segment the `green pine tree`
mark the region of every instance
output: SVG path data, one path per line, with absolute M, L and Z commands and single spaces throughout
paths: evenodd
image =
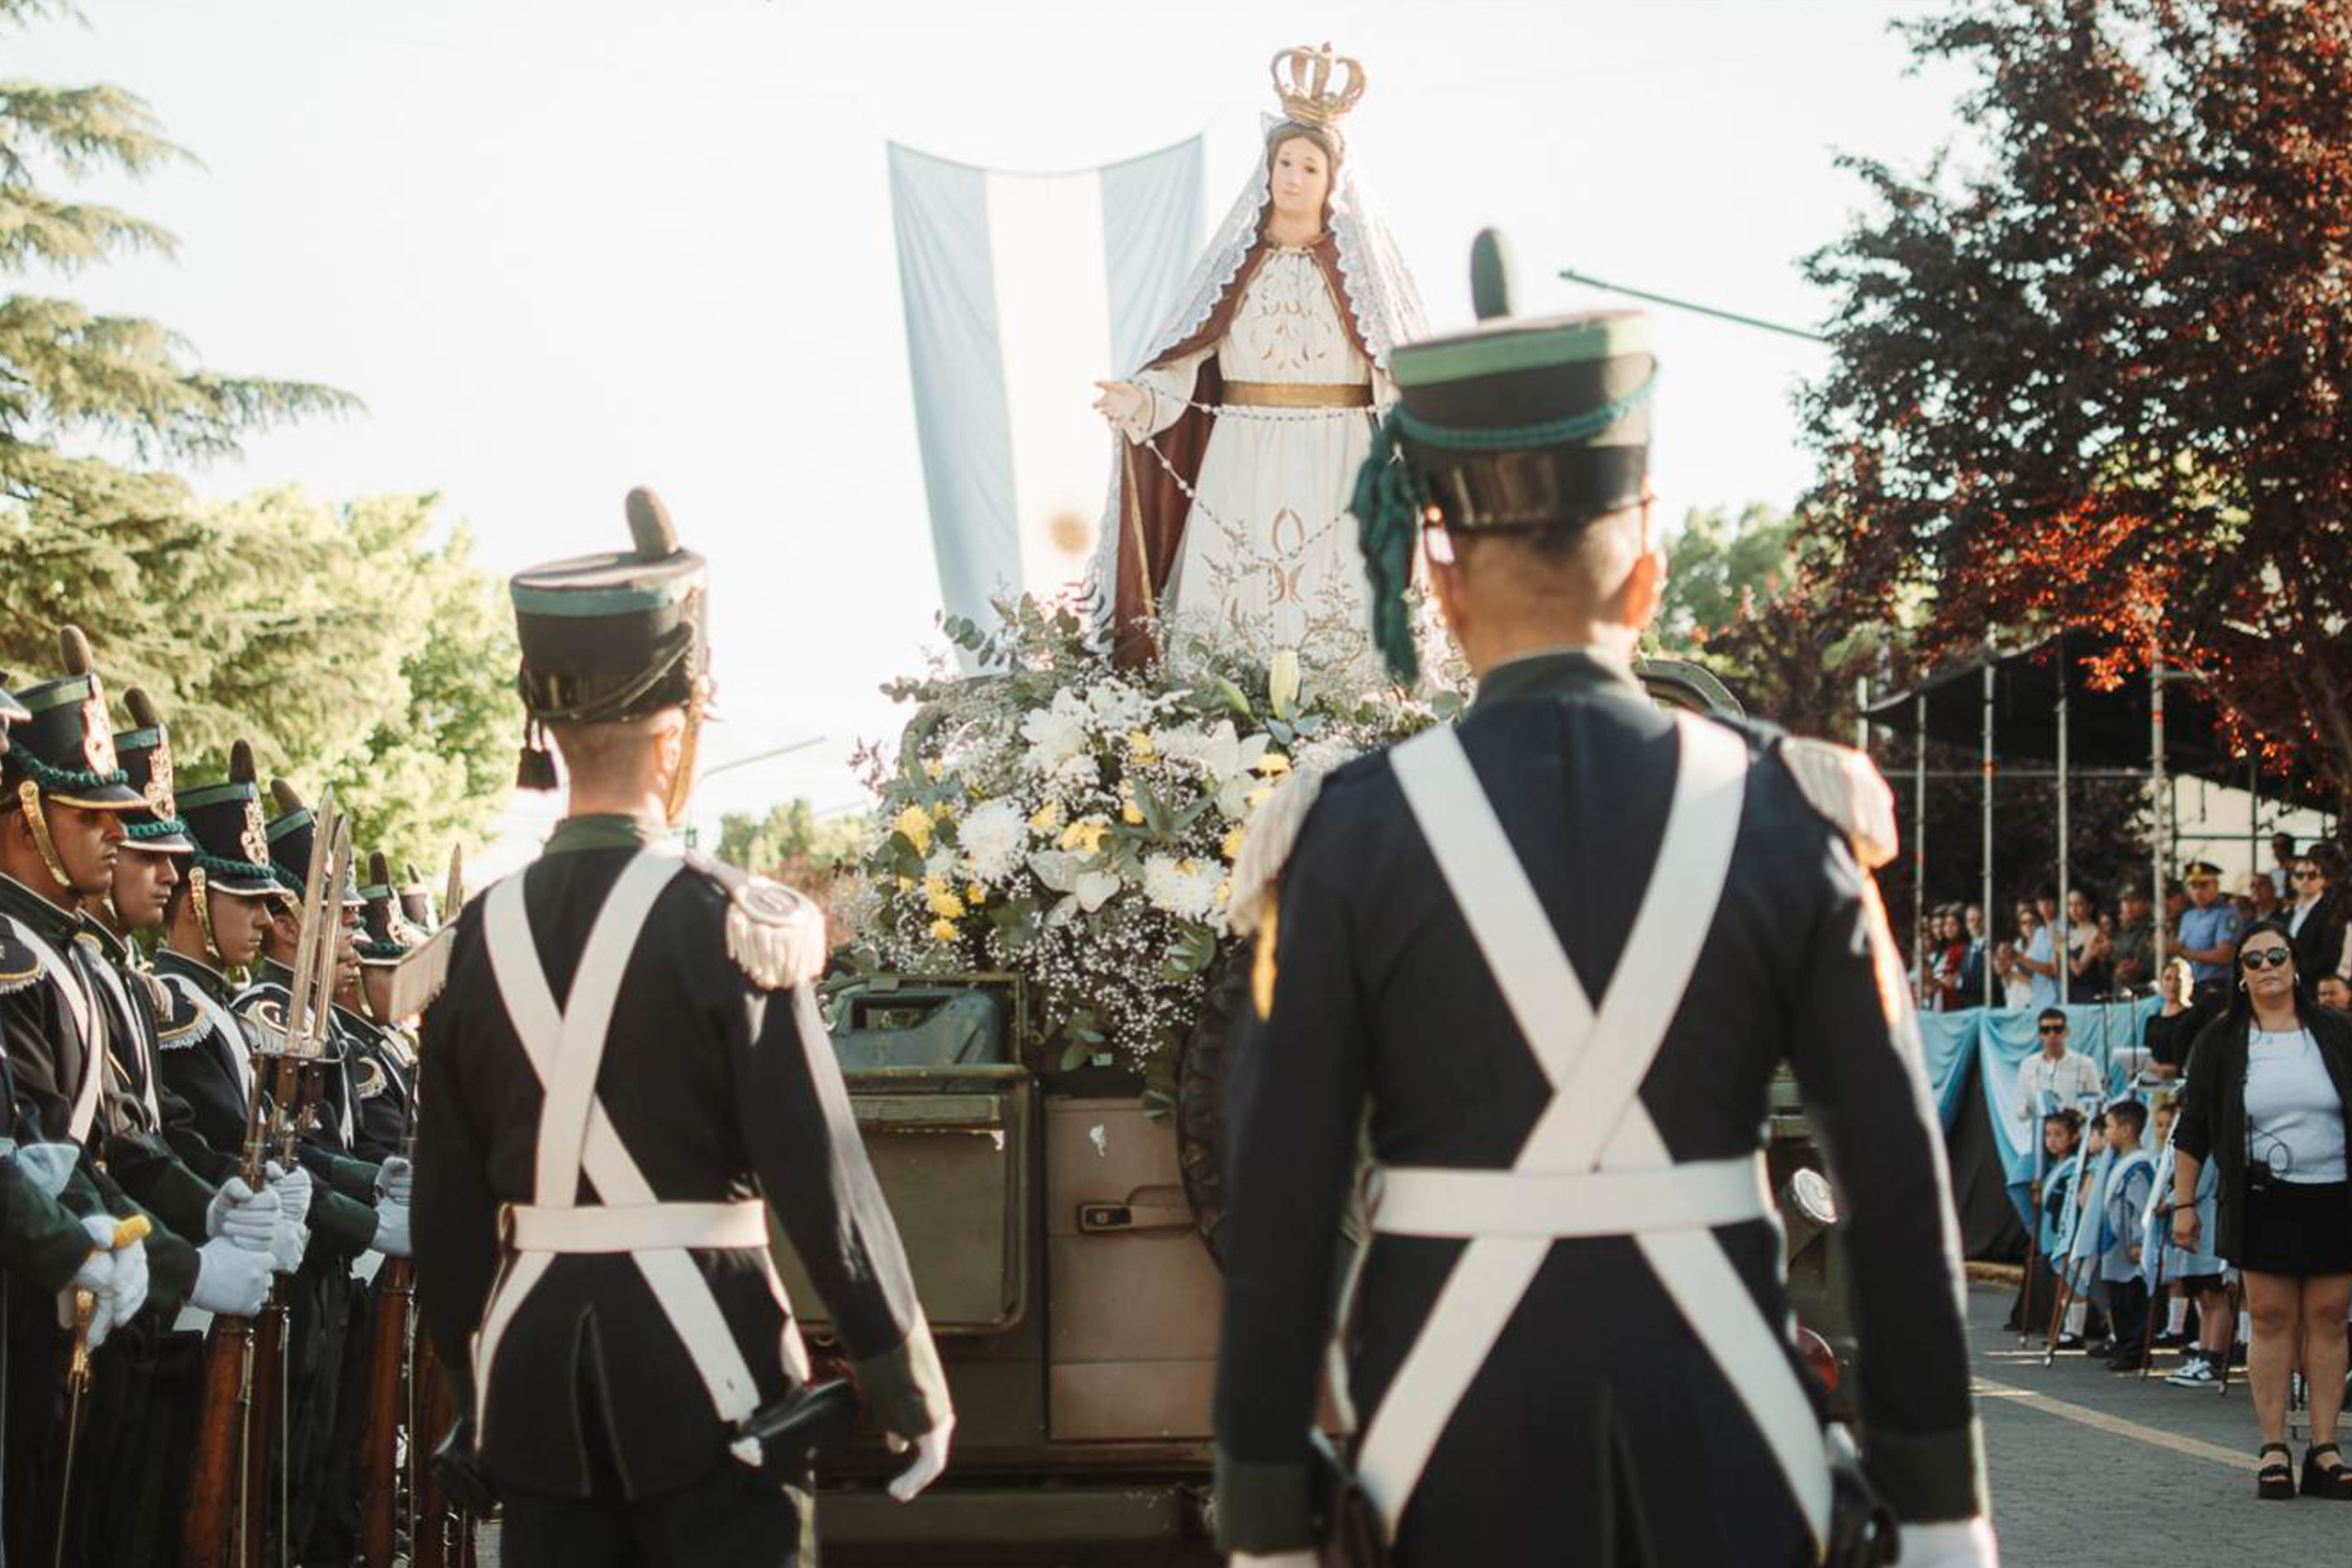
M 91 635 L 110 688 L 143 685 L 172 724 L 184 780 L 213 777 L 230 741 L 243 735 L 312 798 L 331 781 L 357 813 L 362 845 L 437 865 L 451 837 L 477 837 L 503 798 L 520 716 L 509 686 L 514 659 L 511 632 L 491 580 L 470 566 L 469 536 L 438 525 L 434 496 L 381 496 L 337 506 L 279 489 L 226 504 L 200 503 L 173 469 L 238 454 L 240 439 L 297 417 L 356 410 L 350 395 L 310 383 L 221 374 L 195 366 L 187 344 L 153 320 L 99 314 L 33 288 L 130 252 L 170 253 L 173 236 L 151 221 L 44 186 L 108 171 L 140 177 L 188 154 L 167 140 L 142 100 L 119 87 L 0 80 L 0 273 L 28 287 L 0 297 L 0 669 L 28 683 L 56 671 L 55 626 L 71 621 Z M 0 27 L 74 16 L 56 0 L 0 0 Z

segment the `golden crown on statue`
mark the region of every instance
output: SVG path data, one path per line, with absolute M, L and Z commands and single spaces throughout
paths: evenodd
M 1271 66 L 1273 84 L 1286 118 L 1300 124 L 1329 129 L 1353 108 L 1365 91 L 1366 76 L 1361 62 L 1351 57 L 1336 56 L 1329 41 L 1318 48 L 1301 46 L 1276 53 Z M 1333 89 L 1334 73 L 1344 73 L 1345 86 Z

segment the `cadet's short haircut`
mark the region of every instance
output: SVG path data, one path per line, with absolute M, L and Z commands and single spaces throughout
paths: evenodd
M 2063 1010 L 2052 1005 L 2042 1010 L 2037 1019 L 2037 1023 L 2048 1022 L 2054 1020 L 2061 1022 L 2066 1021 L 2066 1016 Z
M 2119 1100 L 2108 1107 L 2107 1115 L 2123 1121 L 2132 1126 L 2136 1136 L 2144 1134 L 2148 1122 L 2148 1112 L 2145 1104 L 2134 1098 L 2126 1097 Z

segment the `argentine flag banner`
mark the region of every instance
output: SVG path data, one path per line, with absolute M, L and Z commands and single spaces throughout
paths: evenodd
M 1201 246 L 1202 142 L 1199 138 L 1125 162 L 1069 173 L 1038 174 L 982 169 L 890 143 L 888 167 L 916 419 L 944 610 L 990 625 L 989 600 L 1020 591 L 1053 592 L 1082 576 L 1091 557 L 1105 490 L 1110 436 L 1091 406 L 1094 381 L 1125 375 L 1168 315 Z

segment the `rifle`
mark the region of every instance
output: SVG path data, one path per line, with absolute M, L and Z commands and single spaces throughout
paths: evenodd
M 180 1542 L 183 1568 L 263 1568 L 271 1431 L 269 1410 L 285 1397 L 282 1362 L 287 1352 L 283 1304 L 274 1285 L 270 1300 L 254 1319 L 216 1317 L 206 1348 L 203 1410 L 233 1413 L 231 1419 L 209 1419 L 199 1426 Z M 316 1056 L 328 1012 L 320 985 L 332 986 L 332 954 L 340 919 L 339 889 L 348 860 L 349 833 L 329 793 L 321 805 L 317 842 L 334 845 L 331 877 L 328 858 L 313 854 L 305 890 L 293 987 L 280 1029 L 265 1018 L 253 1051 L 257 1069 L 238 1173 L 253 1190 L 263 1190 L 273 1146 L 289 1149 L 300 1130 L 302 1059 Z
M 405 1427 L 411 1464 L 407 1478 L 412 1553 L 424 1560 L 423 1531 L 435 1531 L 434 1552 L 438 1554 L 437 1520 L 424 1519 L 418 1483 L 422 1444 L 417 1393 L 423 1364 L 431 1353 L 421 1334 L 413 1335 L 413 1259 L 388 1258 L 378 1279 L 378 1299 L 368 1390 L 369 1417 L 363 1446 L 361 1558 L 367 1568 L 391 1568 L 396 1547 L 398 1506 L 403 1479 L 399 1461 L 401 1430 Z M 452 848 L 442 923 L 454 920 L 463 898 L 461 846 Z M 401 1156 L 414 1161 L 417 1104 L 413 1091 Z M 379 852 L 371 863 L 371 879 L 379 884 L 390 882 L 388 863 Z

